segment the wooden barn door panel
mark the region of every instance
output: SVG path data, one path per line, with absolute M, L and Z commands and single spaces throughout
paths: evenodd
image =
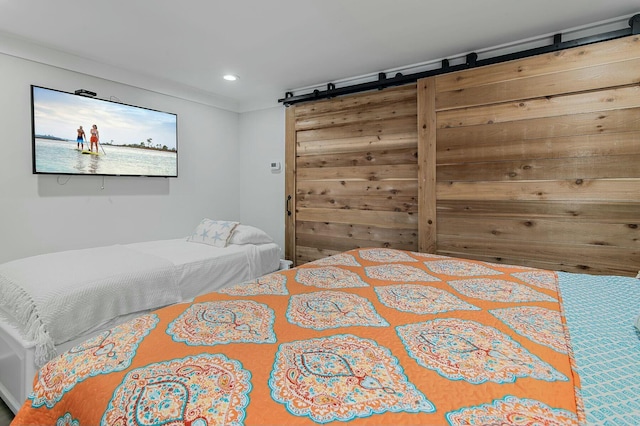
M 288 164 L 295 163 L 295 172 L 287 172 L 287 178 L 296 181 L 287 185 L 287 194 L 292 196 L 291 204 L 294 210 L 287 223 L 287 254 L 297 265 L 353 248 L 364 247 L 387 247 L 411 250 L 418 250 L 418 167 L 416 85 L 409 85 L 388 90 L 311 103 L 288 108 L 287 127 Z
M 576 272 L 635 275 L 640 268 L 640 76 L 640 37 L 630 37 L 530 58 L 435 77 L 436 145 L 435 185 L 437 218 L 436 253 Z M 433 141 L 420 139 L 420 149 L 427 149 Z

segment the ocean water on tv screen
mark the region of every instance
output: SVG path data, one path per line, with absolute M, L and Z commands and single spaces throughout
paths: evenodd
M 177 152 L 110 145 L 101 145 L 99 149 L 99 155 L 86 154 L 77 149 L 76 141 L 65 141 L 36 138 L 35 143 L 35 169 L 39 173 L 80 174 L 121 175 L 166 176 L 177 176 Z M 85 143 L 85 150 L 88 149 L 88 143 Z

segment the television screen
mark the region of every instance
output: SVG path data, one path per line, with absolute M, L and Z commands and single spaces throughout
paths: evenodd
M 93 175 L 172 177 L 177 177 L 177 114 L 169 113 L 36 86 L 31 86 L 32 94 L 33 174 Z

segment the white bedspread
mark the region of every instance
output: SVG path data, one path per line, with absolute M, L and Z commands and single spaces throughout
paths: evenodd
M 152 309 L 181 301 L 181 294 L 177 284 L 175 266 L 166 259 L 118 245 L 60 252 L 20 259 L 0 265 L 0 312 L 8 322 L 15 325 L 26 339 L 36 342 L 35 356 L 37 365 L 41 365 L 56 354 L 54 346 L 71 339 L 85 331 L 119 316 L 147 309 Z
M 161 240 L 127 244 L 128 248 L 144 253 L 160 257 L 172 263 L 176 268 L 176 275 L 183 300 L 190 300 L 199 295 L 217 290 L 223 287 L 247 281 L 277 270 L 279 266 L 280 250 L 278 245 L 273 243 L 255 245 L 251 244 L 239 245 L 230 245 L 224 248 L 215 247 L 210 245 L 188 242 L 184 239 Z

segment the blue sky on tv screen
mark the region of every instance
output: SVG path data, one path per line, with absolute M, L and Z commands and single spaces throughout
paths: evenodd
M 82 126 L 86 134 L 86 140 L 89 141 L 91 125 L 96 124 L 99 132 L 101 142 L 119 145 L 139 144 L 143 142 L 147 145 L 150 138 L 153 146 L 165 146 L 169 149 L 175 149 L 177 140 L 177 118 L 175 114 L 163 112 L 111 102 L 99 99 L 80 96 L 33 86 L 34 129 L 36 135 L 47 135 L 75 141 L 77 127 Z

